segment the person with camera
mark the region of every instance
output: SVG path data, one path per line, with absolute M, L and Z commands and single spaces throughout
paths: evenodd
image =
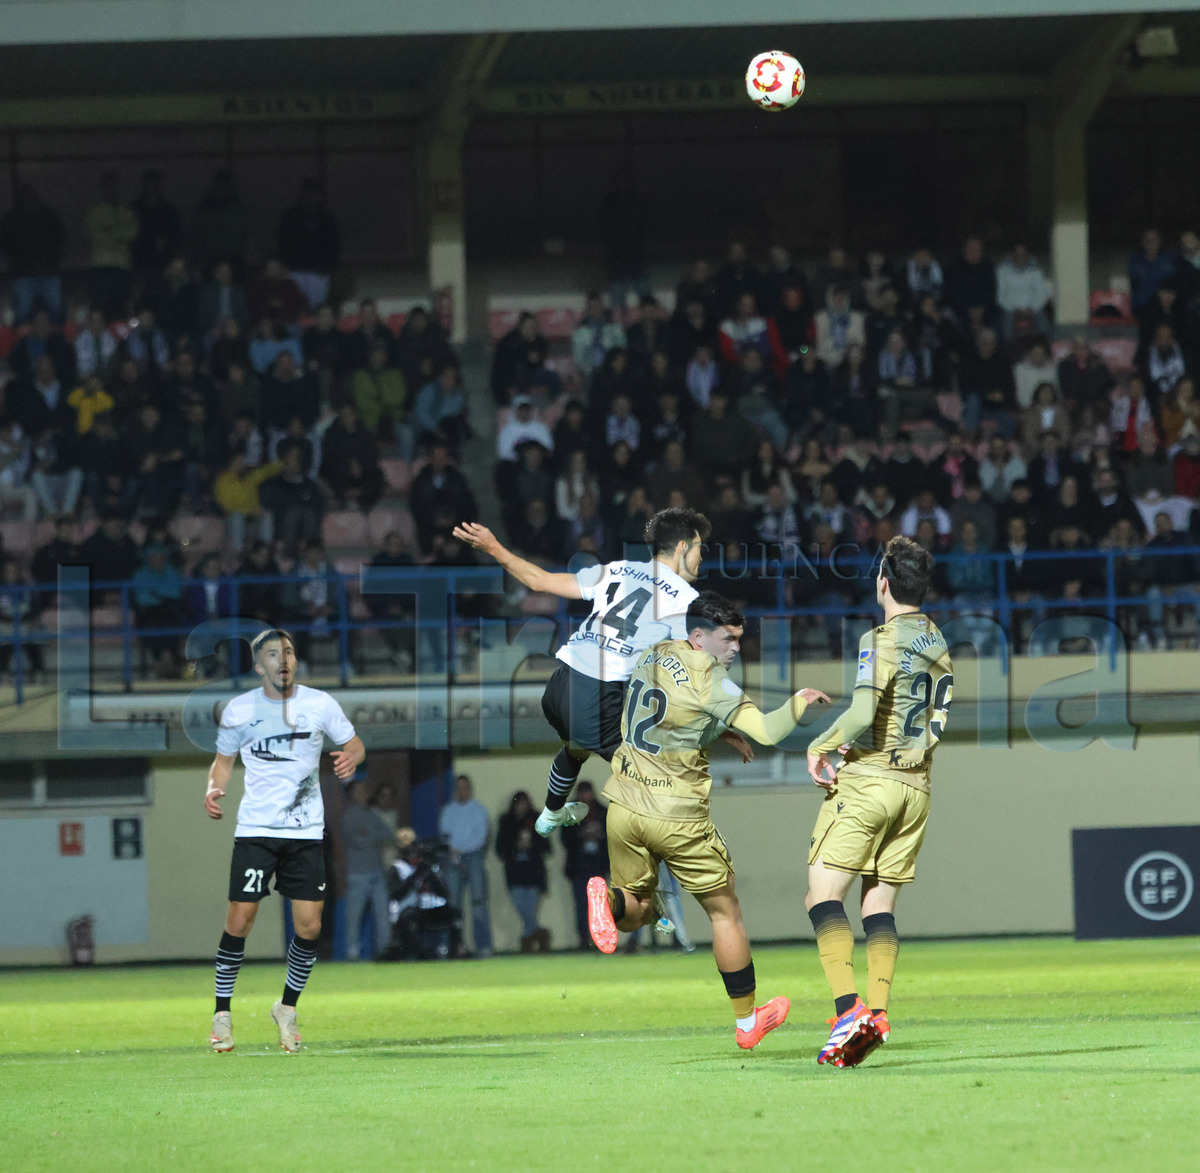
M 544 857 L 551 847 L 547 840 L 534 834 L 534 825 L 537 817 L 527 792 L 520 790 L 513 794 L 509 808 L 497 821 L 496 852 L 504 862 L 506 882 L 511 900 L 522 921 L 521 953 L 531 953 L 535 951 L 548 952 L 550 948 L 550 931 L 540 926 L 538 920 L 538 907 L 547 887 L 547 875 Z
M 411 827 L 401 827 L 396 833 L 397 856 L 388 874 L 389 913 L 392 921 L 392 940 L 386 954 L 387 960 L 415 960 L 446 959 L 451 956 L 460 925 L 458 909 L 452 906 L 442 872 L 449 850 L 442 838 L 419 840 Z

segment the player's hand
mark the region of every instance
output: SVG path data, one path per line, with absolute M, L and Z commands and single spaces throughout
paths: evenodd
M 803 700 L 808 704 L 821 703 L 830 704 L 832 699 L 822 691 L 815 689 L 807 688 L 799 690 L 799 694 Z
M 489 529 L 481 524 L 472 522 L 464 522 L 453 529 L 452 534 L 455 539 L 494 557 L 501 549 L 500 543 Z
M 219 805 L 220 799 L 224 797 L 225 791 L 218 788 L 210 788 L 206 793 L 204 801 L 204 807 L 207 814 L 213 819 L 218 820 L 223 819 L 223 813 Z
M 353 755 L 343 749 L 331 753 L 334 772 L 337 777 L 342 780 L 350 779 L 356 771 L 358 763 Z
M 830 761 L 826 754 L 810 750 L 807 755 L 808 772 L 814 784 L 828 791 L 832 790 L 836 784 L 836 774 Z
M 754 751 L 750 742 L 740 734 L 732 730 L 726 730 L 720 737 L 726 742 L 741 756 L 743 762 L 748 764 L 754 760 Z

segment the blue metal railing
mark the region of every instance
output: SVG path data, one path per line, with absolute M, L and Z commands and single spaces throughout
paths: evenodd
M 1104 585 L 1076 599 L 1063 598 L 1058 583 L 1047 583 L 1029 599 L 1015 599 L 1009 585 L 1014 558 L 1006 552 L 939 555 L 940 582 L 949 567 L 989 562 L 994 568 L 994 591 L 927 600 L 925 610 L 935 618 L 962 615 L 993 615 L 1006 633 L 1016 612 L 1042 617 L 1055 612 L 1101 614 L 1116 624 L 1122 607 L 1146 607 L 1148 587 L 1166 587 L 1151 602 L 1196 606 L 1200 601 L 1200 546 L 1071 551 L 1027 551 L 1022 558 L 1034 564 L 1079 561 L 1082 571 L 1091 563 L 1093 583 Z M 352 618 L 352 602 L 362 576 L 332 573 L 315 579 L 294 574 L 174 580 L 181 609 L 189 587 L 213 585 L 227 590 L 227 619 L 234 624 L 231 635 L 250 635 L 255 621 L 239 616 L 240 592 L 249 586 L 270 586 L 295 592 L 305 584 L 324 583 L 333 612 L 323 621 L 278 619 L 293 632 L 337 641 L 337 677 L 344 688 L 353 674 L 358 633 L 413 632 L 414 647 L 424 637 L 436 670 L 453 681 L 459 670 L 458 637 L 478 629 L 478 620 L 457 614 L 461 596 L 488 592 L 480 566 L 395 567 L 407 581 L 419 576 L 446 593 L 447 619 L 412 616 Z M 874 620 L 874 558 L 864 553 L 837 554 L 820 568 L 795 546 L 757 546 L 759 554 L 731 565 L 723 561 L 703 565 L 702 586 L 738 597 L 747 581 L 773 584 L 774 602 L 746 608 L 750 618 L 785 622 L 802 617 L 821 619 L 831 626 L 839 619 Z M 13 646 L 12 662 L 17 703 L 23 703 L 28 680 L 22 647 L 72 640 L 116 640 L 121 644 L 120 682 L 127 691 L 134 687 L 140 641 L 157 638 L 187 640 L 207 614 L 164 626 L 138 625 L 139 596 L 147 590 L 146 582 L 90 582 L 91 623 L 64 631 L 35 621 L 61 591 L 59 584 L 0 585 L 0 606 L 11 621 L 11 634 L 0 638 Z M 559 639 L 568 635 L 571 619 L 567 602 L 560 600 L 555 613 L 521 617 L 554 619 Z M 116 594 L 119 623 L 97 622 L 95 612 L 112 604 L 104 597 Z M 781 677 L 792 654 L 791 640 L 780 640 L 774 649 Z M 1118 593 L 1132 577 L 1140 588 L 1128 594 Z M 366 597 L 381 593 L 375 586 Z

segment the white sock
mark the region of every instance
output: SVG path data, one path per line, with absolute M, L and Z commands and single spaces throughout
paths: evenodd
M 754 1028 L 756 1020 L 756 1016 L 753 1012 L 749 1017 L 736 1019 L 736 1024 L 737 1028 L 744 1031 L 748 1031 Z

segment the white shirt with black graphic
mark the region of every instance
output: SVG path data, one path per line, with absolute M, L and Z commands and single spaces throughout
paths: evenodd
M 235 756 L 240 752 L 245 770 L 243 798 L 239 806 L 235 836 L 321 840 L 324 829 L 324 812 L 318 769 L 325 735 L 341 747 L 354 738 L 355 729 L 335 699 L 323 691 L 297 685 L 288 699 L 274 702 L 260 688 L 230 700 L 222 715 L 216 746 L 220 755 Z
M 558 651 L 556 657 L 581 674 L 603 681 L 625 681 L 630 677 L 638 654 L 661 640 L 686 638 L 686 611 L 698 591 L 663 563 L 620 561 L 585 569 L 576 575 L 584 599 L 593 601 L 592 614 Z

